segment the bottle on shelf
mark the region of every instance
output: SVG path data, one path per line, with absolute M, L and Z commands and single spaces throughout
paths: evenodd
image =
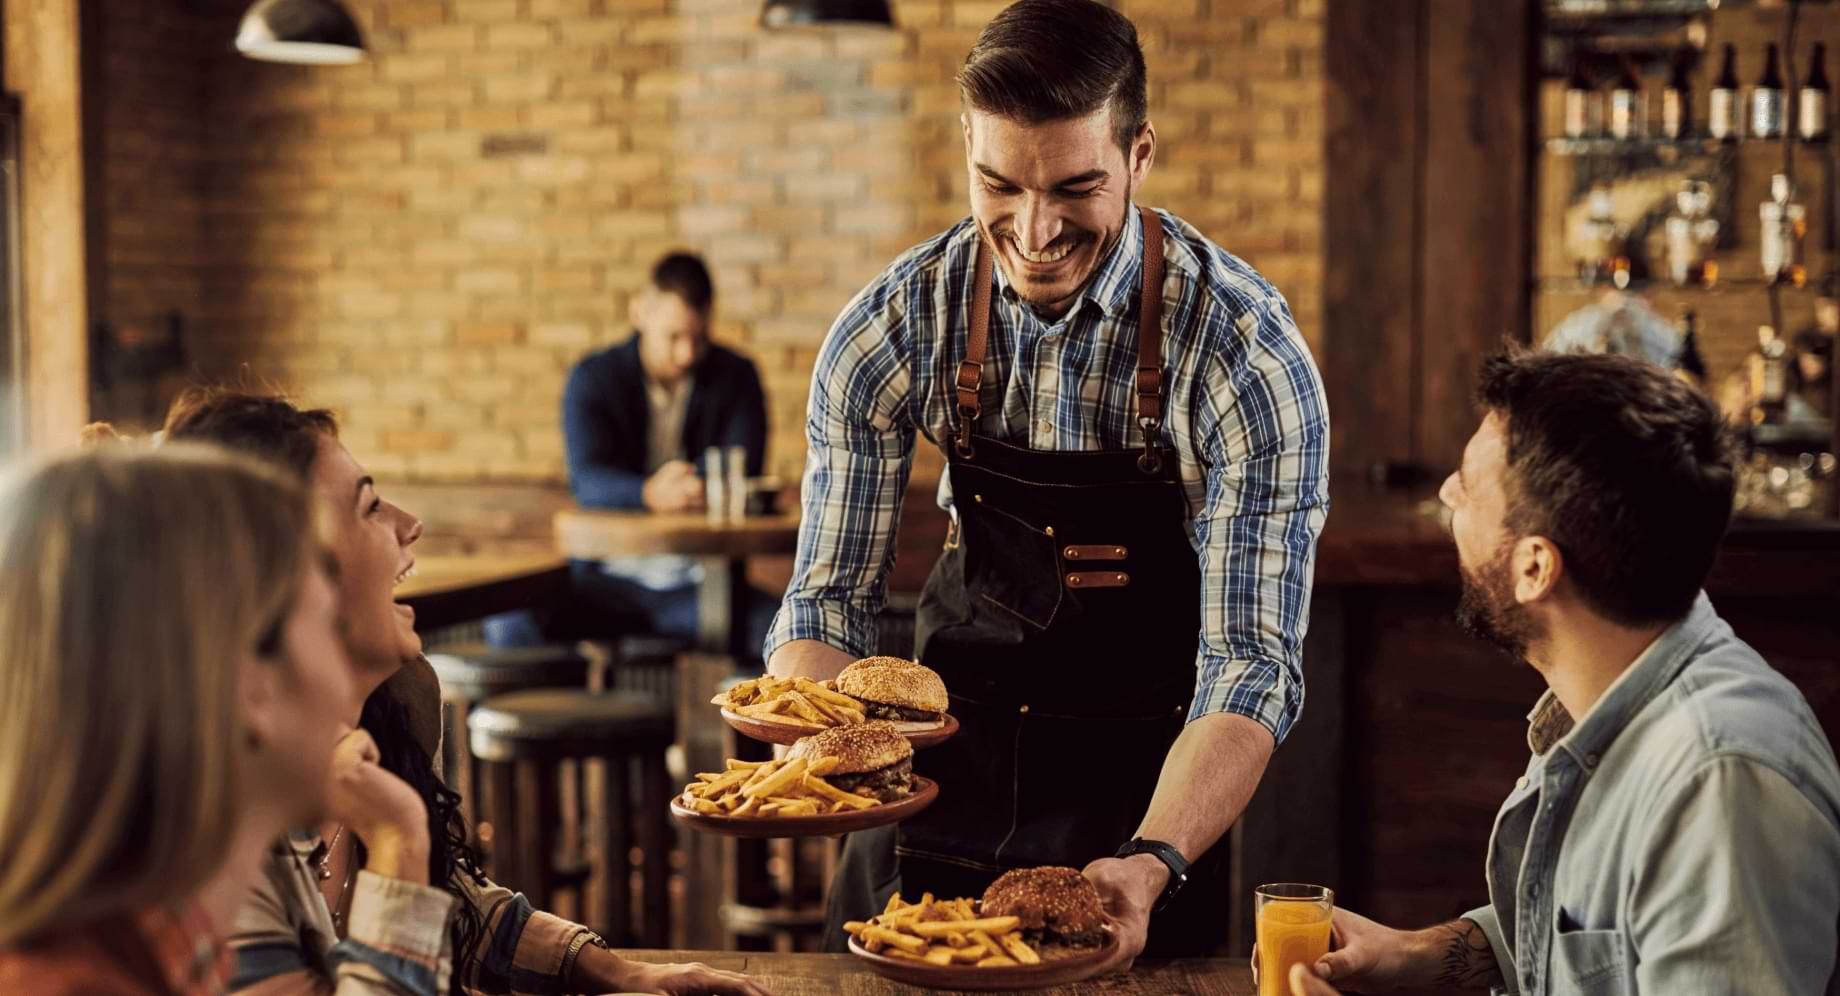
M 1707 373 L 1705 363 L 1697 342 L 1697 313 L 1690 309 L 1683 309 L 1679 325 L 1681 341 L 1675 364 L 1676 374 L 1697 388 L 1704 389 Z
M 1825 43 L 1817 41 L 1813 47 L 1810 71 L 1806 82 L 1802 84 L 1798 100 L 1797 129 L 1800 137 L 1807 143 L 1827 141 L 1830 87 L 1825 68 Z
M 1735 141 L 1738 133 L 1737 97 L 1738 83 L 1736 70 L 1735 47 L 1728 43 L 1723 48 L 1721 72 L 1714 80 L 1708 97 L 1708 133 L 1712 138 L 1722 141 Z
M 1625 141 L 1640 137 L 1643 131 L 1641 83 L 1630 61 L 1626 58 L 1621 61 L 1620 72 L 1610 91 L 1608 120 L 1610 137 Z
M 1771 325 L 1761 325 L 1758 329 L 1758 347 L 1746 358 L 1751 402 L 1750 417 L 1753 424 L 1775 424 L 1783 421 L 1786 408 L 1786 345 Z
M 1597 132 L 1601 118 L 1601 111 L 1599 105 L 1600 96 L 1591 78 L 1584 68 L 1582 59 L 1575 58 L 1566 83 L 1564 98 L 1563 130 L 1567 138 L 1578 139 L 1593 137 Z
M 1712 200 L 1712 186 L 1705 181 L 1685 180 L 1676 196 L 1676 208 L 1665 221 L 1664 230 L 1671 279 L 1679 286 L 1711 287 L 1717 282 L 1717 263 L 1712 257 L 1719 233 L 1719 222 L 1711 216 Z
M 1760 205 L 1760 262 L 1764 278 L 1773 283 L 1784 283 L 1799 287 L 1806 285 L 1807 275 L 1802 255 L 1802 244 L 1807 227 L 1805 206 L 1795 201 L 1795 186 L 1787 175 L 1775 174 L 1771 181 L 1771 199 Z
M 1584 252 L 1578 262 L 1580 280 L 1588 286 L 1607 284 L 1621 288 L 1629 283 L 1631 266 L 1626 249 L 1622 243 L 1623 233 L 1615 216 L 1615 204 L 1608 188 L 1600 185 L 1591 189 L 1587 199 L 1587 214 L 1578 224 L 1577 243 Z
M 1779 51 L 1775 42 L 1767 45 L 1765 69 L 1757 84 L 1752 88 L 1750 98 L 1750 136 L 1759 139 L 1781 138 L 1784 134 L 1784 97 L 1783 84 L 1779 68 Z
M 1660 130 L 1663 137 L 1672 140 L 1690 136 L 1693 131 L 1690 94 L 1691 88 L 1688 72 L 1688 58 L 1684 53 L 1673 59 L 1668 80 L 1661 94 Z

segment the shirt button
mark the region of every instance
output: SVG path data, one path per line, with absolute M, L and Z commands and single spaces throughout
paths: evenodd
M 1045 419 L 1039 419 L 1036 423 L 1036 428 L 1041 432 L 1045 434 L 1050 433 L 1054 430 L 1051 422 Z
M 1516 782 L 1517 789 L 1525 789 L 1528 784 L 1528 778 L 1522 775 Z

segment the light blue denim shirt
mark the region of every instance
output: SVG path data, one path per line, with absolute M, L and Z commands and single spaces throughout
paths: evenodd
M 1486 931 L 1506 983 L 1501 992 L 1538 996 L 1574 994 L 1840 994 L 1834 974 L 1840 917 L 1840 768 L 1817 719 L 1799 691 L 1735 636 L 1702 592 L 1688 616 L 1658 637 L 1576 726 L 1550 691 L 1529 715 L 1530 764 L 1497 816 L 1486 865 L 1490 905 L 1466 915 Z

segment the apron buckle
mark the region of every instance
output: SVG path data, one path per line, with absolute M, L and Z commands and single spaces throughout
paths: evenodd
M 1149 476 L 1160 473 L 1162 469 L 1162 459 L 1156 448 L 1155 443 L 1161 419 L 1149 417 L 1140 417 L 1139 422 L 1144 438 L 1144 451 L 1137 461 L 1139 469 Z

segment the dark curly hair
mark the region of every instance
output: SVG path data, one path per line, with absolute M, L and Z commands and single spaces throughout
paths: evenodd
M 363 705 L 360 723 L 378 745 L 381 767 L 408 782 L 423 800 L 428 819 L 430 879 L 458 899 L 458 911 L 449 928 L 457 962 L 484 941 L 485 923 L 482 911 L 469 899 L 466 884 L 484 885 L 483 862 L 459 810 L 460 796 L 445 786 L 435 771 L 433 759 L 415 737 L 405 705 L 385 685 L 372 692 Z M 338 426 L 334 413 L 324 409 L 301 409 L 278 394 L 220 388 L 195 388 L 182 393 L 171 406 L 163 428 L 163 439 L 210 442 L 278 464 L 308 481 L 323 437 L 337 438 Z M 462 971 L 452 974 L 451 994 L 463 996 Z M 360 841 L 357 855 L 361 866 L 367 856 Z

